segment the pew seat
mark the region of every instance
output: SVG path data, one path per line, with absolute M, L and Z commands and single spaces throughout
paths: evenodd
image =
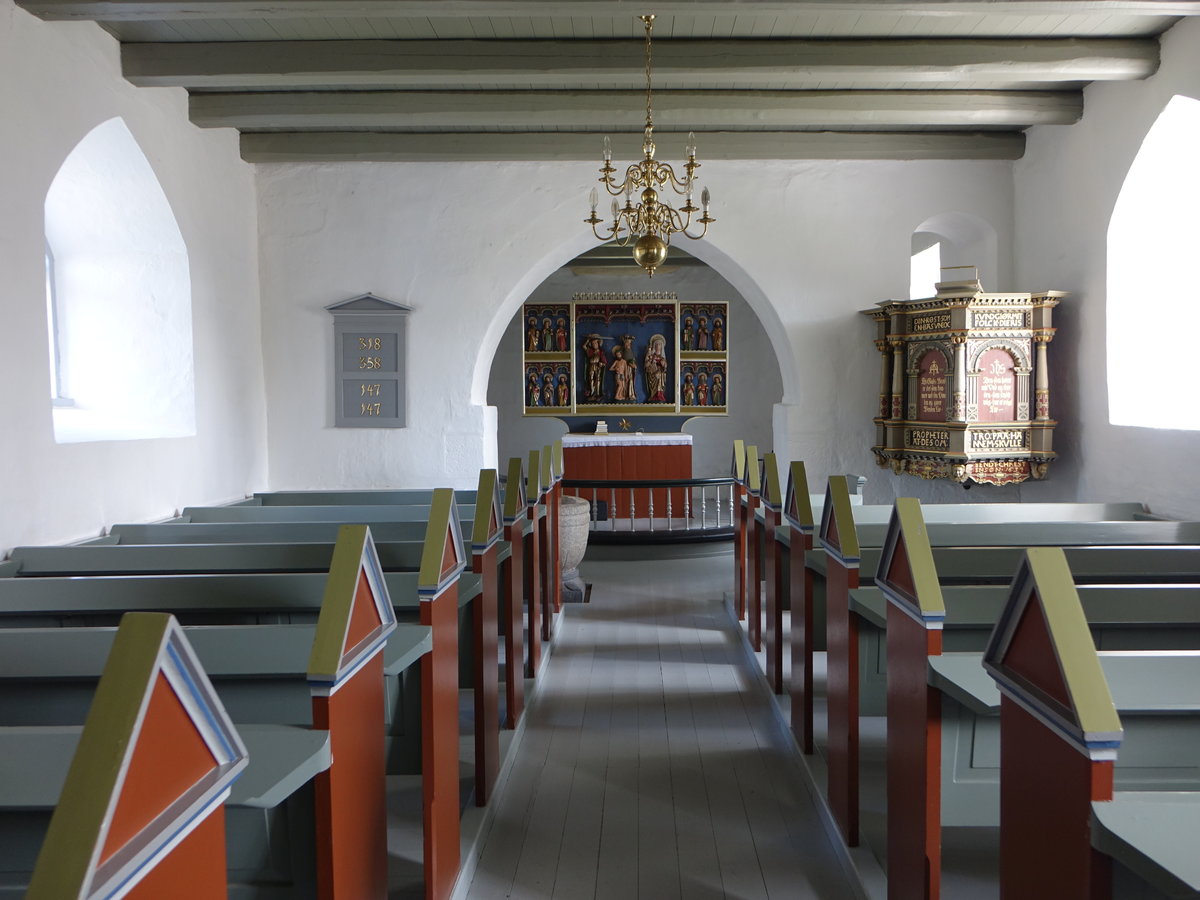
M 1149 891 L 1158 891 L 1163 898 L 1185 898 L 1200 895 L 1200 855 L 1196 851 L 1196 835 L 1200 833 L 1200 792 L 1145 792 L 1123 791 L 1115 794 L 1112 800 L 1092 803 L 1092 846 L 1120 864 L 1132 877 L 1127 879 L 1121 871 L 1113 872 L 1113 900 L 1152 900 Z
M 233 785 L 225 808 L 230 899 L 268 898 L 280 900 L 316 895 L 311 876 L 294 871 L 311 867 L 313 833 L 311 783 L 318 773 L 327 770 L 332 762 L 328 732 L 284 725 L 240 725 L 238 731 L 249 753 L 249 765 Z M 22 898 L 48 824 L 60 795 L 82 731 L 82 725 L 57 726 L 0 726 L 0 756 L 4 761 L 5 776 L 0 783 L 0 898 Z

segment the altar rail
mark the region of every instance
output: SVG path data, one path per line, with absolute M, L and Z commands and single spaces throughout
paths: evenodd
M 736 512 L 734 478 L 606 480 L 563 479 L 564 492 L 587 499 L 591 503 L 589 540 L 600 543 L 640 543 L 727 540 L 733 537 Z M 645 515 L 634 515 L 635 508 L 648 503 Z

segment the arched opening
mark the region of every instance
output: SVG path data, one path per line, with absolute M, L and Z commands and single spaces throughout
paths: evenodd
M 748 297 L 713 266 L 679 248 L 672 248 L 668 264 L 650 282 L 628 257 L 628 251 L 615 254 L 602 248 L 576 256 L 528 289 L 527 303 L 566 303 L 576 294 L 608 293 L 615 294 L 661 291 L 676 294 L 681 302 L 728 302 L 729 372 L 720 382 L 720 390 L 727 392 L 727 415 L 693 416 L 681 428 L 694 436 L 693 472 L 696 477 L 723 475 L 728 471 L 729 449 L 734 437 L 758 441 L 764 450 L 771 448 L 773 411 L 785 396 L 784 372 L 777 354 L 763 351 L 774 344 Z M 490 364 L 487 382 L 487 403 L 496 409 L 498 453 L 500 461 L 555 440 L 568 429 L 563 419 L 574 422 L 587 416 L 525 416 L 525 381 L 522 359 L 526 328 L 520 304 L 511 314 Z M 655 415 L 653 408 L 632 406 L 628 418 Z M 605 416 L 613 427 L 621 417 Z M 647 431 L 661 426 L 651 418 Z
M 1177 95 L 1171 99 L 1148 132 L 1126 176 L 1111 217 L 1107 237 L 1107 287 L 1106 310 L 1107 376 L 1110 424 L 1200 431 L 1200 406 L 1179 400 L 1178 391 L 1194 381 L 1192 336 L 1200 324 L 1195 288 L 1191 286 L 1190 259 L 1200 241 L 1200 222 L 1195 214 L 1200 201 L 1200 173 L 1195 166 L 1195 148 L 1200 142 L 1200 100 Z M 1146 337 L 1152 328 L 1152 351 Z
M 910 298 L 932 297 L 936 292 L 936 283 L 943 280 L 959 280 L 958 276 L 943 272 L 943 268 L 960 267 L 974 267 L 978 269 L 981 282 L 993 290 L 999 289 L 994 283 L 998 275 L 998 242 L 995 230 L 988 222 L 972 214 L 952 212 L 932 216 L 917 226 L 911 236 L 910 253 Z M 972 273 L 965 271 L 961 278 L 971 277 Z
M 55 441 L 60 443 L 183 436 L 195 433 L 190 276 L 187 249 L 166 197 L 146 157 L 123 121 L 115 117 L 94 128 L 72 151 L 56 174 L 45 199 L 47 307 Z

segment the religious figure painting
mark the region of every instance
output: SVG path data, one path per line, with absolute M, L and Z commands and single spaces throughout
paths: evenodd
M 669 295 L 579 295 L 570 303 L 526 303 L 519 318 L 525 371 L 524 406 L 528 415 L 587 415 L 633 407 L 645 413 L 725 414 L 728 403 L 728 304 L 722 301 L 682 302 Z

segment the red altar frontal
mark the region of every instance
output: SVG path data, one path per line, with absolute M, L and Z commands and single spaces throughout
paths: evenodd
M 564 468 L 569 478 L 584 480 L 651 480 L 690 479 L 692 475 L 692 436 L 687 434 L 570 434 L 563 437 Z M 638 489 L 621 488 L 612 490 L 600 489 L 594 496 L 605 505 L 609 517 L 630 518 L 632 505 L 633 517 L 650 517 L 652 507 L 654 517 L 662 518 L 668 515 L 678 518 L 685 514 L 687 488 Z M 593 489 L 567 489 L 569 493 L 592 500 Z

